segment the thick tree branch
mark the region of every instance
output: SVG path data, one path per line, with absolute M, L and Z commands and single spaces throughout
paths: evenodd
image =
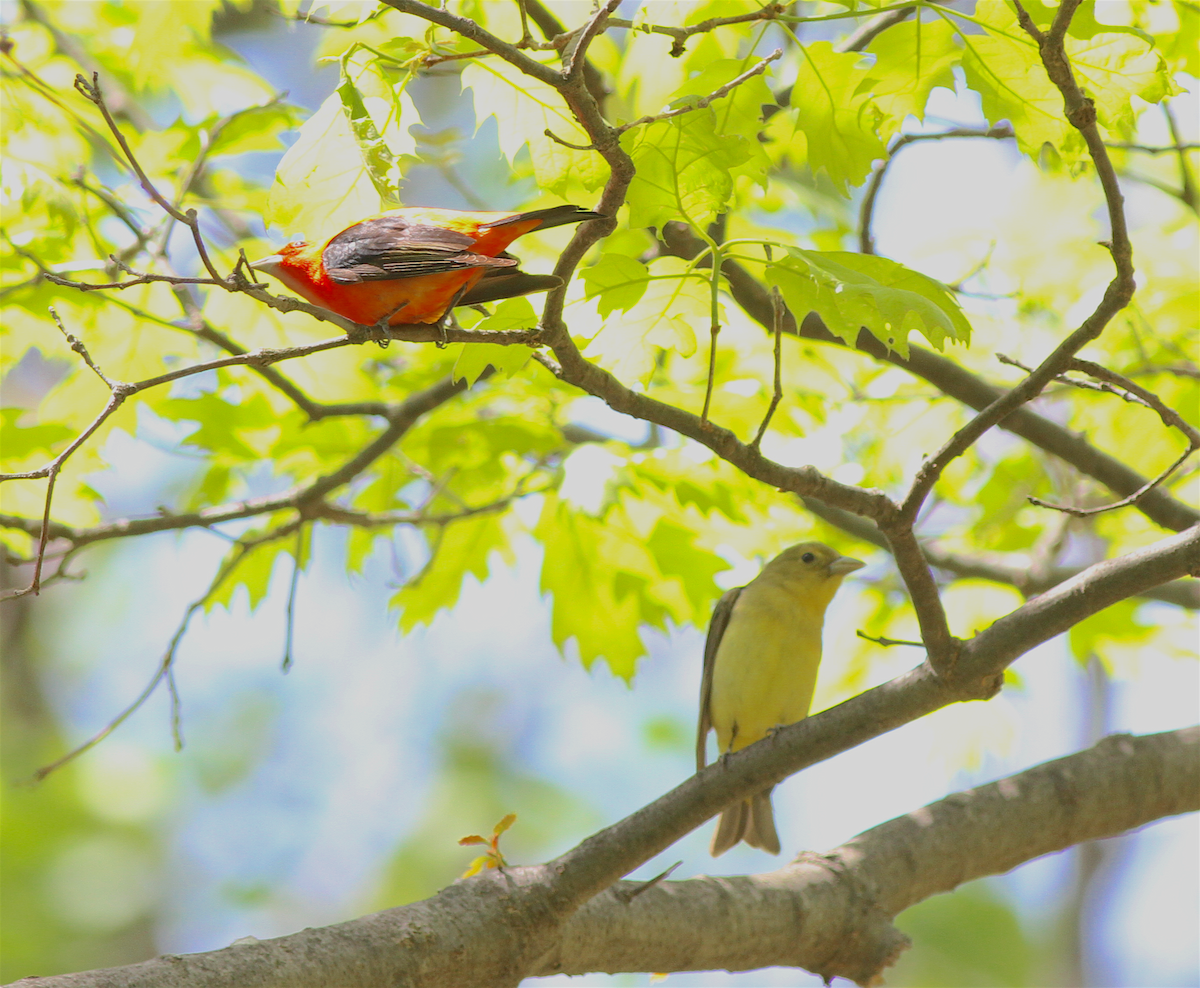
M 757 875 L 661 882 L 630 895 L 642 883 L 618 882 L 583 906 L 556 930 L 546 932 L 547 916 L 529 916 L 522 931 L 542 933 L 537 954 L 505 935 L 515 930 L 514 912 L 549 904 L 536 895 L 536 885 L 556 874 L 545 866 L 508 868 L 456 883 L 430 899 L 341 924 L 265 941 L 248 938 L 216 952 L 162 957 L 126 967 L 39 978 L 38 988 L 245 988 L 249 986 L 452 986 L 459 987 L 515 985 L 521 978 L 563 973 L 753 969 L 771 965 L 794 966 L 868 986 L 909 944 L 889 920 L 913 904 L 979 877 L 1004 872 L 1041 855 L 1123 832 L 1171 815 L 1200 810 L 1200 728 L 1154 735 L 1107 737 L 1091 749 L 952 796 L 876 827 L 825 854 L 805 853 L 779 871 Z
M 1113 735 L 1086 751 L 1043 764 L 991 784 L 961 792 L 875 827 L 826 854 L 804 853 L 785 868 L 759 875 L 663 882 L 628 903 L 621 894 L 636 883 L 621 881 L 585 905 L 563 928 L 553 949 L 540 958 L 530 974 L 644 971 L 746 970 L 775 965 L 801 967 L 831 979 L 838 976 L 869 985 L 908 943 L 888 920 L 913 904 L 983 876 L 1003 873 L 1039 856 L 1120 833 L 1172 815 L 1200 810 L 1200 728 L 1145 736 Z
M 1200 576 L 1200 524 L 1120 557 L 1095 564 L 1006 615 L 966 643 L 961 658 L 963 676 L 984 675 L 1003 667 L 1037 645 L 1065 631 L 1085 618 L 1119 601 L 1186 575 Z

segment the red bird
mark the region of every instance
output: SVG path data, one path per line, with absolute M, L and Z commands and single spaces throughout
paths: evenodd
M 379 326 L 439 322 L 452 308 L 549 290 L 563 284 L 556 275 L 529 275 L 519 270 L 518 259 L 504 251 L 519 236 L 535 230 L 600 218 L 600 214 L 571 204 L 526 212 L 470 212 L 440 209 L 400 208 L 357 222 L 319 246 L 300 241 L 287 244 L 276 254 L 251 263 L 251 267 L 267 273 L 310 302 L 361 324 Z

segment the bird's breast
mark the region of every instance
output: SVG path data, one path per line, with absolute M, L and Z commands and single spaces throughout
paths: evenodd
M 711 718 L 723 752 L 731 745 L 735 751 L 765 736 L 771 728 L 803 719 L 810 708 L 821 656 L 822 614 L 801 605 L 790 595 L 744 593 L 737 602 L 715 657 L 710 705 Z

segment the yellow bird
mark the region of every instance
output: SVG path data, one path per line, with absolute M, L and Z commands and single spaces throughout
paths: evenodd
M 757 577 L 745 586 L 728 590 L 716 604 L 706 641 L 696 751 L 698 772 L 706 765 L 706 743 L 709 730 L 714 728 L 722 755 L 739 750 L 808 715 L 821 661 L 823 614 L 846 575 L 866 565 L 860 560 L 840 554 L 820 542 L 804 542 L 787 548 L 768 563 Z M 749 845 L 777 854 L 780 850 L 770 799 L 771 787 L 723 810 L 709 850 L 714 858 L 743 840 Z

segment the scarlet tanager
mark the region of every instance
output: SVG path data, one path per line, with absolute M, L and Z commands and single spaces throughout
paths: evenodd
M 362 220 L 319 245 L 299 241 L 287 244 L 276 254 L 251 263 L 251 267 L 271 275 L 308 301 L 361 324 L 379 326 L 438 322 L 453 306 L 476 304 L 555 288 L 563 283 L 556 275 L 529 275 L 519 270 L 518 259 L 504 251 L 515 239 L 531 231 L 598 218 L 602 215 L 571 204 L 526 212 L 468 212 L 442 209 L 400 208 Z
M 696 751 L 698 772 L 706 765 L 706 742 L 709 729 L 715 729 L 721 754 L 739 750 L 808 715 L 821 658 L 823 618 L 827 607 L 845 576 L 866 564 L 817 542 L 804 542 L 787 548 L 768 563 L 754 580 L 745 586 L 727 591 L 716 604 L 706 641 Z M 709 850 L 714 858 L 743 840 L 749 845 L 775 854 L 781 851 L 770 800 L 771 787 L 723 810 Z

